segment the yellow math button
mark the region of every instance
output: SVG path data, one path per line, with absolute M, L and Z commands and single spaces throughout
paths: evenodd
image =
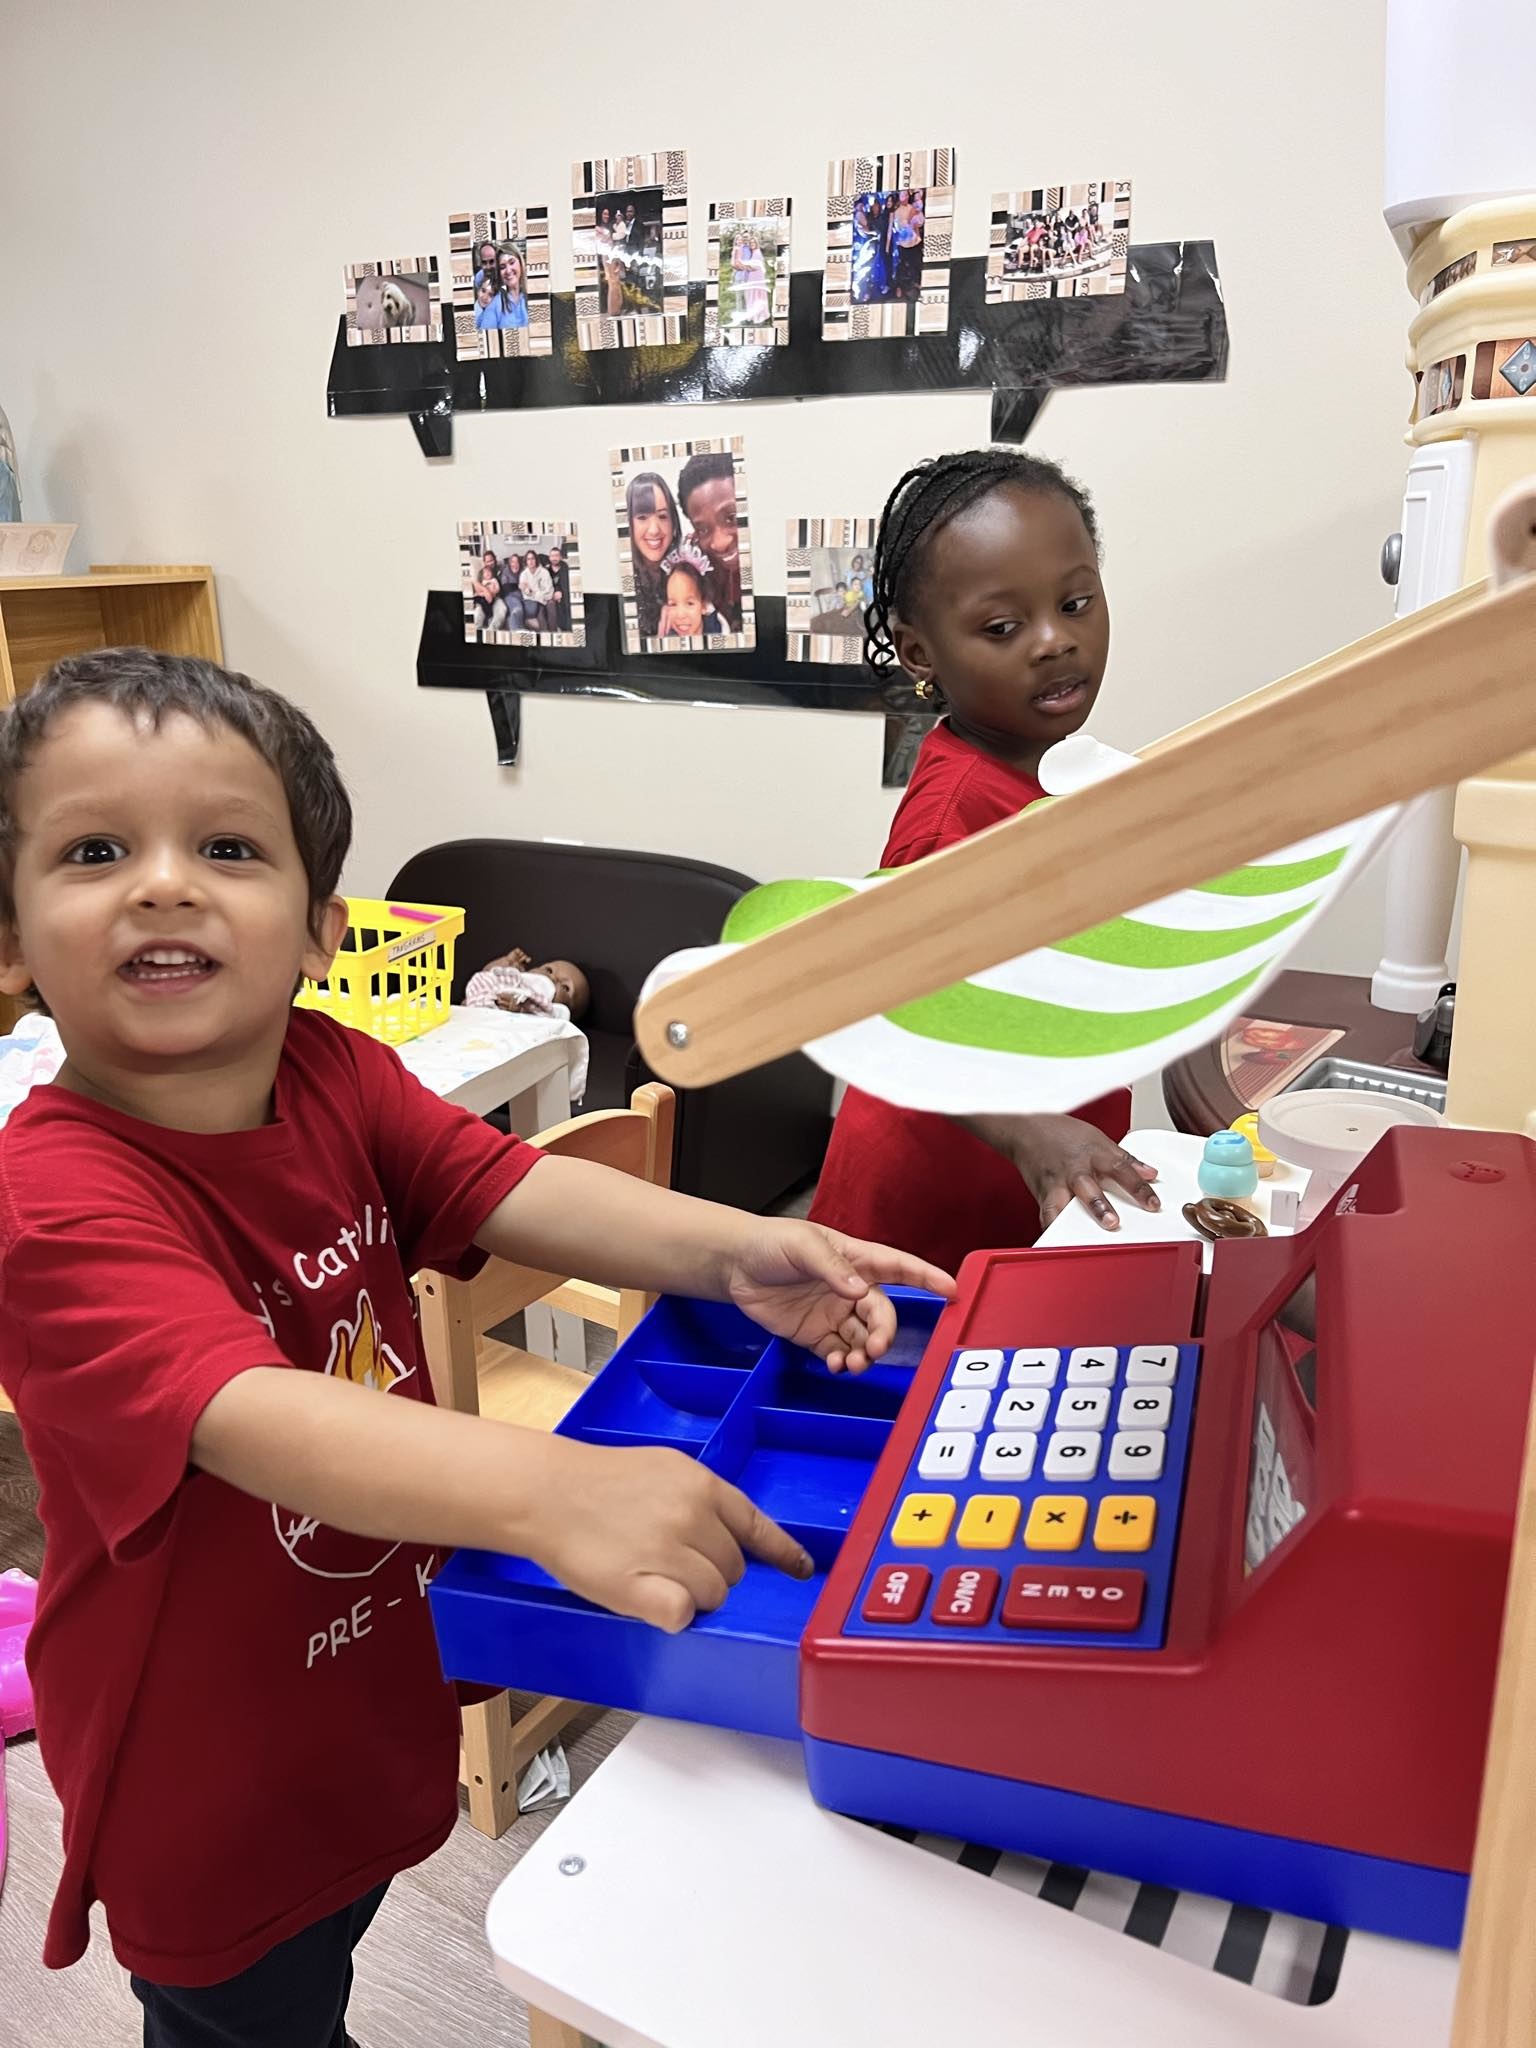
M 1086 1523 L 1088 1503 L 1085 1497 L 1068 1495 L 1040 1495 L 1033 1502 L 1026 1527 L 1024 1540 L 1026 1547 L 1035 1550 L 1074 1550 L 1081 1544 Z
M 892 1529 L 892 1543 L 902 1547 L 941 1547 L 947 1539 L 955 1511 L 955 1498 L 947 1494 L 922 1493 L 907 1495 L 901 1503 Z
M 1156 1524 L 1157 1504 L 1154 1497 L 1143 1495 L 1104 1496 L 1099 1503 L 1093 1537 L 1094 1547 L 1100 1551 L 1143 1552 L 1151 1546 Z
M 968 1501 L 961 1518 L 957 1535 L 958 1544 L 963 1548 L 982 1549 L 1006 1549 L 1014 1542 L 1021 1516 L 1021 1503 L 1015 1495 L 975 1495 Z

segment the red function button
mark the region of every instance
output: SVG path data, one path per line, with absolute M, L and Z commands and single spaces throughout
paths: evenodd
M 931 1580 L 931 1572 L 922 1566 L 906 1564 L 892 1564 L 880 1568 L 875 1574 L 862 1613 L 866 1622 L 911 1623 L 920 1615 Z
M 1135 1570 L 1020 1567 L 1012 1575 L 1001 1617 L 1005 1627 L 1120 1632 L 1136 1628 L 1142 1614 L 1145 1575 Z
M 1000 1575 L 997 1570 L 984 1567 L 956 1566 L 946 1570 L 941 1577 L 930 1619 L 936 1623 L 958 1626 L 982 1626 L 991 1618 L 1000 1585 Z

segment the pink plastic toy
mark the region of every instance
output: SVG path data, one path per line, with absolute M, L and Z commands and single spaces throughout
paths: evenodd
M 0 1572 L 0 1753 L 6 1741 L 28 1732 L 33 1727 L 32 1692 L 24 1660 L 24 1646 L 36 1611 L 37 1582 L 18 1570 Z M 7 1832 L 3 1776 L 0 1776 L 0 1883 L 5 1875 Z
M 0 1739 L 13 1739 L 32 1730 L 32 1692 L 24 1661 L 25 1642 L 36 1612 L 37 1582 L 19 1571 L 11 1570 L 0 1574 Z

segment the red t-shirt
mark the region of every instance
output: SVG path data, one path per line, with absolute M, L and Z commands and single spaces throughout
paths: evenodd
M 0 1370 L 37 1473 L 47 1548 L 29 1653 L 42 1755 L 63 1803 L 65 1861 L 43 1959 L 62 1968 L 85 1952 L 89 1903 L 102 1899 L 119 1960 L 150 1981 L 199 1986 L 232 1977 L 276 1944 L 433 1852 L 457 1814 L 458 1713 L 438 1664 L 424 1589 L 439 1560 L 426 1550 L 343 1534 L 256 1499 L 187 1464 L 192 1427 L 216 1390 L 252 1366 L 336 1372 L 405 1400 L 432 1401 L 408 1275 L 422 1265 L 470 1276 L 481 1264 L 473 1234 L 541 1155 L 430 1094 L 384 1046 L 315 1015 L 295 1012 L 276 1078 L 273 1122 L 257 1129 L 205 1136 L 152 1126 L 53 1086 L 33 1091 L 0 1135 Z
M 1013 1248 L 1033 1244 L 1041 1231 L 1037 1205 L 1017 1170 L 990 1147 L 946 1116 L 898 1108 L 849 1087 L 839 1110 L 812 1210 L 812 1219 L 857 1236 L 895 1245 L 954 1272 L 968 1252 L 980 1248 Z M 1046 794 L 1036 778 L 968 745 L 943 720 L 925 737 L 880 863 L 882 870 L 909 865 L 1018 813 Z M 1130 1092 L 1120 1090 L 1076 1112 L 1118 1141 L 1130 1127 Z

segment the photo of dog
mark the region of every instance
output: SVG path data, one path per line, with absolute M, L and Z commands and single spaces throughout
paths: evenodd
M 346 330 L 348 345 L 433 341 L 438 338 L 439 292 L 436 256 L 352 265 L 346 269 Z

